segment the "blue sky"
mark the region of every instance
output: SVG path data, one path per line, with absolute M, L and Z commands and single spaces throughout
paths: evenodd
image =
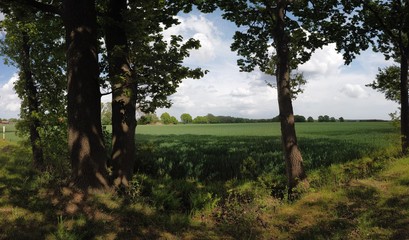
M 193 52 L 190 58 L 185 61 L 186 65 L 193 67 L 199 67 L 211 71 L 202 79 L 198 80 L 186 79 L 180 86 L 177 93 L 170 97 L 174 105 L 169 109 L 159 109 L 156 114 L 167 112 L 178 118 L 183 113 L 190 113 L 193 117 L 210 113 L 217 115 L 226 115 L 249 118 L 271 118 L 278 115 L 277 95 L 276 90 L 266 85 L 265 81 L 276 81 L 273 77 L 265 75 L 259 72 L 247 73 L 240 72 L 236 64 L 238 57 L 236 53 L 230 51 L 233 33 L 237 30 L 235 25 L 221 18 L 219 13 L 205 15 L 194 11 L 193 13 L 179 16 L 181 24 L 168 30 L 164 35 L 168 37 L 172 34 L 181 34 L 186 39 L 193 37 L 201 40 L 202 48 Z M 321 115 L 329 115 L 337 118 L 342 117 L 349 119 L 389 119 L 388 113 L 396 111 L 398 107 L 396 103 L 385 100 L 384 95 L 364 86 L 374 80 L 378 68 L 392 64 L 385 61 L 382 54 L 367 51 L 363 53 L 349 66 L 344 66 L 342 56 L 336 53 L 334 45 L 329 45 L 317 51 L 307 63 L 298 68 L 303 72 L 308 81 L 303 92 L 294 102 L 294 113 L 315 118 Z M 16 78 L 16 69 L 4 65 L 2 60 L 0 66 L 0 118 L 18 117 L 19 108 L 19 101 L 12 88 L 12 83 Z M 105 96 L 102 101 L 110 101 L 109 96 Z

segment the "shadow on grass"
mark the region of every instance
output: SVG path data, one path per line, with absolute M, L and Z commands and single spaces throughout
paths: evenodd
M 330 201 L 326 201 L 324 206 L 319 202 L 313 202 L 320 210 L 327 209 L 327 213 L 325 213 L 321 220 L 316 220 L 311 224 L 293 233 L 294 239 L 399 239 L 407 239 L 409 232 L 409 212 L 406 210 L 409 209 L 409 196 L 408 192 L 402 192 L 396 196 L 394 192 L 388 192 L 388 189 L 382 189 L 380 181 L 376 185 L 358 181 L 353 181 L 349 187 L 342 189 L 343 193 L 341 198 Z
M 105 198 L 97 194 L 91 196 L 61 185 L 53 181 L 52 176 L 31 170 L 30 154 L 27 149 L 14 145 L 0 146 L 0 239 L 93 239 L 99 237 L 106 239 L 114 239 L 122 236 L 142 236 L 154 239 L 159 238 L 160 230 L 156 233 L 147 233 L 136 227 L 140 224 L 149 228 L 151 223 L 157 222 L 160 217 L 157 213 L 145 214 L 130 209 L 127 204 L 117 204 L 114 194 L 106 194 Z M 114 205 L 110 208 L 104 205 L 100 199 L 107 201 L 109 206 Z M 134 233 L 140 230 L 140 234 Z M 163 222 L 168 221 L 164 218 Z M 131 229 L 130 235 L 128 229 Z

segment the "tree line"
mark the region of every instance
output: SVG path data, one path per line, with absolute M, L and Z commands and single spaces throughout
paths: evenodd
M 135 130 L 137 123 L 135 117 L 137 107 L 145 113 L 153 113 L 158 107 L 168 107 L 172 104 L 166 97 L 174 93 L 184 78 L 201 78 L 207 72 L 199 68 L 190 68 L 183 65 L 183 61 L 189 54 L 190 50 L 199 48 L 200 44 L 196 39 L 184 40 L 182 36 L 172 36 L 170 40 L 164 40 L 163 31 L 179 23 L 176 17 L 179 12 L 190 12 L 193 6 L 205 13 L 220 9 L 223 18 L 233 22 L 239 27 L 234 35 L 231 47 L 241 58 L 237 63 L 242 71 L 250 72 L 256 69 L 276 77 L 276 82 L 284 159 L 286 166 L 289 194 L 300 182 L 308 185 L 301 153 L 298 146 L 292 100 L 302 90 L 296 87 L 304 81 L 302 73 L 296 71 L 299 65 L 308 61 L 315 50 L 331 43 L 335 43 L 338 51 L 343 53 L 346 65 L 351 63 L 357 54 L 370 47 L 399 63 L 401 118 L 402 152 L 407 153 L 409 146 L 409 103 L 408 99 L 409 31 L 409 7 L 406 1 L 394 0 L 383 1 L 351 0 L 296 1 L 280 0 L 268 1 L 226 0 L 171 1 L 80 0 L 1 0 L 0 7 L 6 18 L 1 25 L 7 32 L 5 39 L 1 41 L 0 53 L 7 57 L 7 61 L 19 68 L 19 80 L 14 88 L 22 100 L 20 129 L 29 135 L 36 168 L 44 171 L 47 159 L 55 155 L 54 148 L 47 145 L 50 140 L 63 137 L 68 147 L 61 147 L 66 152 L 71 164 L 71 182 L 82 189 L 92 188 L 127 187 L 132 176 L 135 162 Z M 101 95 L 112 93 L 112 148 L 105 143 L 101 120 Z M 111 165 L 112 173 L 108 172 L 107 164 Z M 101 87 L 107 90 L 104 94 L 99 91 Z
M 142 115 L 138 120 L 138 124 L 143 125 L 149 125 L 161 123 L 162 124 L 176 124 L 180 123 L 185 124 L 207 124 L 230 123 L 257 123 L 276 122 L 280 122 L 280 117 L 278 116 L 268 119 L 255 119 L 243 118 L 228 116 L 216 116 L 210 113 L 204 116 L 197 116 L 194 118 L 188 113 L 184 113 L 179 117 L 180 121 L 175 117 L 170 115 L 169 113 L 165 112 L 159 117 L 154 113 Z M 315 120 L 311 116 L 307 118 L 301 115 L 294 115 L 294 121 L 297 122 L 343 122 L 345 121 L 343 117 L 336 119 L 327 115 L 321 116 L 321 115 Z M 111 125 L 107 120 L 104 125 Z M 102 119 L 108 119 L 107 117 Z

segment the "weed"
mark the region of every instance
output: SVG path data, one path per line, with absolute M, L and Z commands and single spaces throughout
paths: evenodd
M 55 232 L 56 233 L 51 234 L 51 236 L 47 239 L 54 240 L 75 240 L 82 239 L 82 236 L 67 229 L 67 228 L 65 225 L 63 215 L 62 217 L 61 215 L 57 217 L 57 228 Z

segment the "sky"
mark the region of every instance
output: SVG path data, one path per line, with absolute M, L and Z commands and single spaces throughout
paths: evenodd
M 183 81 L 175 93 L 170 98 L 174 104 L 168 109 L 160 109 L 156 112 L 159 117 L 165 111 L 178 119 L 182 113 L 188 113 L 195 117 L 209 114 L 257 119 L 264 118 L 272 118 L 278 115 L 277 90 L 268 86 L 265 81 L 275 83 L 275 77 L 266 75 L 260 72 L 245 73 L 240 71 L 236 63 L 240 57 L 230 49 L 234 32 L 238 30 L 234 24 L 222 19 L 219 12 L 211 14 L 204 14 L 194 11 L 193 13 L 178 15 L 181 24 L 167 30 L 164 35 L 168 37 L 173 34 L 181 34 L 186 39 L 193 37 L 200 40 L 202 47 L 198 50 L 192 51 L 191 56 L 185 61 L 186 65 L 193 68 L 200 67 L 209 71 L 205 77 L 199 80 L 187 79 Z M 331 44 L 316 51 L 308 62 L 300 66 L 298 70 L 304 73 L 307 83 L 304 87 L 304 93 L 300 94 L 293 103 L 295 114 L 316 118 L 320 115 L 327 115 L 331 117 L 349 119 L 390 119 L 388 114 L 396 111 L 399 107 L 396 103 L 386 100 L 383 94 L 365 86 L 374 80 L 379 68 L 393 64 L 385 61 L 382 54 L 365 51 L 355 59 L 351 65 L 345 66 L 341 55 L 336 52 L 335 45 Z M 0 118 L 18 117 L 20 102 L 13 89 L 13 83 L 17 78 L 17 69 L 3 64 L 4 60 L 0 59 Z M 104 96 L 103 101 L 110 101 L 109 96 Z

